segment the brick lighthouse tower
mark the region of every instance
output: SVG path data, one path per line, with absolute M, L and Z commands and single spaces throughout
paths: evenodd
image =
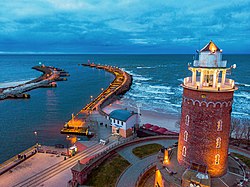
M 192 72 L 192 77 L 185 77 L 183 85 L 183 96 L 181 121 L 177 156 L 179 164 L 186 167 L 190 167 L 194 164 L 202 166 L 211 177 L 218 177 L 224 175 L 227 170 L 228 151 L 229 143 L 229 134 L 230 130 L 233 95 L 236 88 L 233 79 L 226 79 L 226 71 L 232 69 L 226 67 L 227 61 L 222 61 L 222 52 L 211 40 L 206 46 L 199 51 L 199 60 L 194 60 L 193 65 L 187 68 Z

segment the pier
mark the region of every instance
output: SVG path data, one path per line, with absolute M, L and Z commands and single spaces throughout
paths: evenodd
M 88 119 L 91 114 L 95 111 L 99 112 L 99 113 L 104 116 L 108 116 L 107 115 L 102 109 L 106 106 L 110 104 L 119 98 L 119 96 L 125 93 L 129 90 L 132 83 L 132 76 L 127 73 L 123 71 L 117 67 L 103 65 L 99 65 L 92 63 L 90 64 L 83 64 L 81 65 L 93 68 L 102 69 L 113 74 L 115 78 L 106 89 L 101 92 L 96 98 L 91 98 L 91 102 L 87 104 L 84 108 L 75 115 L 76 116 L 72 115 L 72 119 L 70 120 L 66 123 L 61 131 L 62 134 L 77 134 L 81 135 L 92 136 L 93 134 L 89 131 L 88 126 Z
M 35 79 L 19 85 L 18 86 L 3 88 L 0 89 L 0 100 L 6 99 L 29 98 L 31 97 L 29 96 L 31 95 L 24 93 L 34 89 L 39 88 L 55 87 L 57 86 L 55 81 L 57 81 L 68 80 L 63 76 L 69 76 L 69 74 L 63 70 L 55 67 L 42 65 L 43 66 L 35 66 L 31 68 L 34 69 L 43 73 L 41 76 Z

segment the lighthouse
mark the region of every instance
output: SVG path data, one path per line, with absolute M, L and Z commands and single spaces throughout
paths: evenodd
M 189 65 L 188 69 L 192 72 L 192 76 L 184 78 L 183 86 L 182 108 L 179 138 L 177 155 L 178 163 L 186 168 L 192 167 L 194 165 L 202 166 L 207 173 L 212 177 L 219 177 L 223 175 L 227 172 L 228 151 L 229 143 L 229 138 L 233 97 L 234 92 L 236 89 L 234 80 L 226 78 L 227 74 L 234 66 L 227 68 L 227 61 L 222 60 L 222 50 L 211 40 L 208 44 L 199 51 L 199 60 L 194 60 L 193 65 Z

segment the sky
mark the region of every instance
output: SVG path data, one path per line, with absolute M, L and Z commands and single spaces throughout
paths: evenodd
M 91 54 L 95 53 L 100 54 L 104 53 L 119 54 L 135 53 L 140 54 L 192 54 L 198 49 L 200 49 L 212 40 L 222 49 L 224 53 L 233 54 L 250 54 L 250 0 L 219 0 L 202 1 L 192 0 L 101 0 L 9 0 L 0 0 L 0 53 L 76 53 Z

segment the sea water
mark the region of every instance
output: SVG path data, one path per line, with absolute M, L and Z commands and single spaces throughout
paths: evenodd
M 58 143 L 66 144 L 65 135 L 60 135 L 60 130 L 66 121 L 70 119 L 72 113 L 76 113 L 90 101 L 90 96 L 96 96 L 101 92 L 101 88 L 106 88 L 115 77 L 105 71 L 77 65 L 83 63 L 92 62 L 120 67 L 124 70 L 133 75 L 133 83 L 130 91 L 125 94 L 122 100 L 125 104 L 135 107 L 139 102 L 143 109 L 169 113 L 175 115 L 179 115 L 181 110 L 182 87 L 180 86 L 184 77 L 191 76 L 187 64 L 193 61 L 193 55 L 0 55 L 0 87 L 13 86 L 38 77 L 41 73 L 30 68 L 41 63 L 61 68 L 69 72 L 71 76 L 64 82 L 58 82 L 58 88 L 41 88 L 30 91 L 31 98 L 27 100 L 6 100 L 0 101 L 0 163 L 38 142 L 47 145 L 54 145 Z M 235 93 L 232 116 L 243 118 L 250 118 L 250 81 L 249 77 L 250 71 L 250 55 L 224 55 L 224 59 L 228 61 L 228 66 L 237 64 L 237 68 L 228 77 L 235 80 L 239 88 Z M 34 134 L 34 131 L 39 132 L 36 138 Z

